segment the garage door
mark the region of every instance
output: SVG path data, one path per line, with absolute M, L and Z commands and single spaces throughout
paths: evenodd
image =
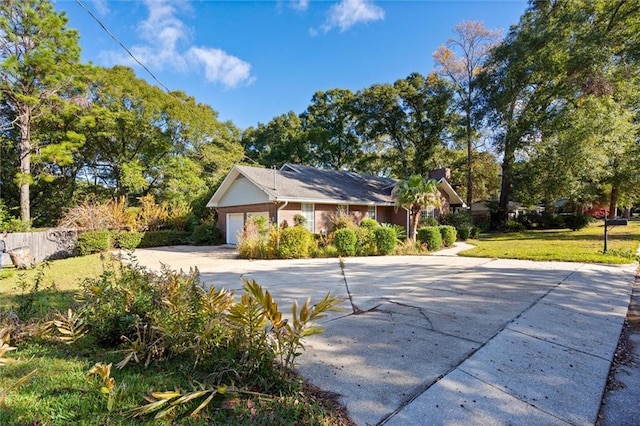
M 244 213 L 235 213 L 233 214 L 227 214 L 226 227 L 226 240 L 227 244 L 237 245 L 237 236 L 239 232 L 242 232 L 244 225 Z

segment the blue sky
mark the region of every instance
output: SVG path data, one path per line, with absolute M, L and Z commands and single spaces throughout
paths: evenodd
M 488 29 L 502 29 L 505 33 L 511 24 L 515 24 L 528 5 L 526 0 L 460 1 L 341 0 L 337 1 L 303 0 L 290 1 L 190 0 L 137 0 L 133 1 L 79 0 L 170 90 L 181 90 L 218 110 L 220 120 L 231 120 L 242 129 L 270 121 L 272 117 L 291 111 L 303 113 L 316 91 L 343 88 L 356 91 L 377 83 L 391 83 L 414 72 L 428 73 L 434 68 L 432 53 L 451 36 L 454 26 L 463 21 L 481 21 Z M 151 79 L 75 0 L 57 0 L 56 9 L 65 11 L 69 19 L 68 27 L 79 29 L 83 61 L 105 66 L 119 64 L 131 66 L 139 76 L 155 84 Z

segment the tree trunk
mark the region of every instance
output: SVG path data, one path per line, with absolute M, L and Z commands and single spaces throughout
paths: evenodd
M 20 190 L 20 217 L 23 223 L 30 223 L 30 193 L 31 171 L 30 165 L 31 147 L 30 128 L 31 130 L 31 112 L 30 107 L 26 107 L 19 117 L 21 138 L 20 143 L 20 174 L 19 178 Z
M 421 213 L 421 209 L 416 210 L 412 210 L 410 214 L 411 237 L 413 242 L 416 243 L 417 241 L 417 228 Z
M 508 143 L 506 142 L 504 157 L 502 167 L 502 171 L 501 188 L 497 218 L 500 226 L 508 220 L 509 202 L 512 179 L 512 168 L 515 158 L 515 154 L 512 149 L 508 149 Z
M 466 112 L 467 116 L 466 130 L 467 148 L 467 185 L 466 204 L 470 207 L 473 201 L 473 170 L 472 172 L 473 158 L 472 156 L 473 152 L 473 130 L 471 126 L 471 110 L 469 107 Z M 471 99 L 469 95 L 468 101 L 470 106 Z
M 617 206 L 619 195 L 618 187 L 615 183 L 614 185 L 613 183 L 610 196 L 609 213 L 609 217 L 616 217 L 617 215 Z
M 471 206 L 473 199 L 473 187 L 472 156 L 472 142 L 473 141 L 469 140 L 467 146 L 467 189 L 466 202 L 468 206 Z

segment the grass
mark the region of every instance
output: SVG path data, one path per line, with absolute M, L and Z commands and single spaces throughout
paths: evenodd
M 69 258 L 42 263 L 34 269 L 20 270 L 12 266 L 4 267 L 0 270 L 0 309 L 5 309 L 16 302 L 18 296 L 32 290 L 33 284 L 40 277 L 38 285 L 44 296 L 46 294 L 53 299 L 59 299 L 55 306 L 64 305 L 66 300 L 70 299 L 78 288 L 81 281 L 86 278 L 96 278 L 103 272 L 104 268 L 116 261 L 111 258 L 101 254 L 96 254 L 87 256 Z
M 474 257 L 504 258 L 543 261 L 560 261 L 611 264 L 625 264 L 632 263 L 637 260 L 637 252 L 640 241 L 640 220 L 629 220 L 628 226 L 618 226 L 610 228 L 608 234 L 608 247 L 607 254 L 603 253 L 604 243 L 604 228 L 602 220 L 578 231 L 562 230 L 535 230 L 513 233 L 491 234 L 482 234 L 480 238 L 469 241 L 475 248 L 460 253 L 461 256 Z

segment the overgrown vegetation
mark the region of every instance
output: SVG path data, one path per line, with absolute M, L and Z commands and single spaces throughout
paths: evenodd
M 0 330 L 8 329 L 13 337 L 15 358 L 8 358 L 6 350 L 0 349 L 0 389 L 11 390 L 8 395 L 0 391 L 5 407 L 0 404 L 0 423 L 5 424 L 155 424 L 157 418 L 165 418 L 173 424 L 339 424 L 345 420 L 331 421 L 332 414 L 292 372 L 295 360 L 304 348 L 304 338 L 321 331 L 314 323 L 336 308 L 340 301 L 327 294 L 322 300 L 295 305 L 286 316 L 268 291 L 254 281 L 245 281 L 240 299 L 225 289 L 205 289 L 195 269 L 186 274 L 164 269 L 160 274 L 152 274 L 136 267 L 106 267 L 98 277 L 85 279 L 63 309 L 58 305 L 49 305 L 49 309 L 16 316 L 13 304 L 0 310 Z M 47 305 L 47 299 L 36 284 L 29 290 L 36 304 Z

